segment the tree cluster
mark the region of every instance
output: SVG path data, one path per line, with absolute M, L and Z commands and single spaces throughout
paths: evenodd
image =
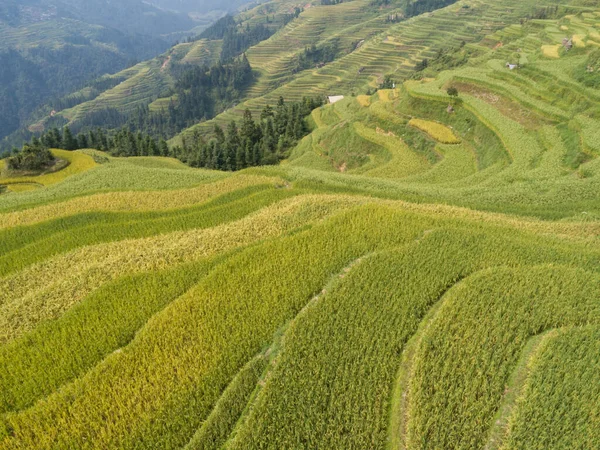
M 395 81 L 392 76 L 393 75 L 388 74 L 384 76 L 384 78 L 383 82 L 379 85 L 379 89 L 391 89 L 395 88 Z
M 91 130 L 100 127 L 115 130 L 123 127 L 133 132 L 141 132 L 156 138 L 170 138 L 182 130 L 202 120 L 209 120 L 238 101 L 244 91 L 253 80 L 252 70 L 246 57 L 243 55 L 227 64 L 219 63 L 211 67 L 205 66 L 183 67 L 174 88 L 170 93 L 171 99 L 166 109 L 158 111 L 151 111 L 148 105 L 142 105 L 129 114 L 125 114 L 112 107 L 88 113 L 73 129 L 77 131 Z
M 220 58 L 221 62 L 227 62 L 240 55 L 252 46 L 260 42 L 269 38 L 273 33 L 271 29 L 262 24 L 252 27 L 248 24 L 244 27 L 240 27 L 231 15 L 226 15 L 202 32 L 198 37 L 199 39 L 218 40 L 223 40 L 223 43 Z M 269 23 L 268 16 L 267 17 L 267 23 Z
M 396 23 L 402 21 L 404 18 L 404 16 L 398 13 L 391 13 L 393 14 L 388 14 L 386 17 L 386 22 L 389 23 Z
M 290 22 L 296 18 L 303 12 L 304 12 L 304 8 L 302 7 L 295 7 L 293 13 L 289 13 L 283 14 L 283 26 Z
M 339 50 L 337 41 L 333 41 L 318 47 L 314 43 L 310 47 L 306 47 L 304 51 L 298 56 L 296 66 L 292 71 L 297 72 L 311 68 L 321 66 L 334 60 Z
M 253 166 L 276 164 L 283 158 L 287 157 L 287 151 L 301 138 L 308 132 L 305 118 L 313 109 L 322 105 L 324 100 L 318 99 L 304 98 L 301 103 L 294 103 L 286 104 L 281 97 L 278 103 L 274 109 L 267 105 L 261 113 L 260 120 L 255 122 L 250 111 L 246 110 L 243 119 L 239 125 L 233 120 L 224 132 L 219 126 L 215 126 L 213 139 L 206 141 L 197 133 L 190 139 L 184 139 L 183 147 L 173 149 L 174 155 L 192 166 L 231 171 L 238 170 Z
M 198 39 L 218 40 L 223 39 L 228 30 L 233 27 L 238 26 L 235 20 L 229 13 L 223 17 L 207 28 L 198 36 Z
M 8 158 L 6 163 L 9 170 L 16 171 L 39 171 L 50 166 L 56 160 L 53 154 L 37 139 L 36 139 L 30 144 L 25 144 L 22 149 L 16 152 L 13 151 L 13 155 Z
M 244 52 L 249 48 L 270 37 L 273 33 L 269 28 L 262 24 L 259 24 L 251 28 L 248 23 L 245 28 L 240 28 L 236 26 L 229 28 L 223 37 L 223 43 L 220 57 L 221 61 L 226 62 L 236 57 Z
M 44 133 L 39 140 L 35 138 L 27 147 L 57 148 L 68 150 L 91 148 L 105 151 L 115 156 L 127 157 L 136 156 L 170 156 L 175 157 L 192 166 L 233 171 L 252 166 L 276 164 L 286 156 L 288 150 L 301 138 L 307 134 L 308 128 L 305 119 L 310 112 L 324 103 L 323 99 L 304 98 L 300 103 L 285 103 L 281 97 L 276 107 L 272 108 L 268 105 L 264 108 L 258 121 L 254 121 L 249 110 L 245 111 L 244 117 L 240 124 L 232 121 L 225 132 L 217 125 L 214 129 L 214 138 L 207 141 L 197 132 L 190 138 L 184 138 L 183 146 L 170 148 L 164 139 L 158 139 L 140 131 L 134 132 L 124 127 L 111 135 L 101 128 L 74 136 L 69 127 L 64 127 L 63 131 L 54 128 Z
M 440 9 L 455 3 L 459 0 L 420 0 L 413 2 L 408 2 L 405 8 L 405 16 L 408 18 L 416 16 L 439 9 Z
M 553 5 L 555 6 L 536 7 L 533 13 L 528 14 L 526 18 L 527 20 L 536 19 L 549 19 L 557 17 L 559 9 L 559 5 Z
M 193 67 L 184 71 L 178 81 L 175 88 L 175 95 L 177 99 L 177 106 L 172 102 L 167 112 L 169 121 L 175 124 L 178 129 L 186 127 L 197 121 L 214 117 L 217 113 L 226 108 L 239 99 L 241 93 L 251 82 L 253 78 L 251 67 L 245 55 L 226 64 L 218 63 L 211 67 Z
M 92 148 L 108 152 L 113 155 L 126 157 L 131 156 L 169 156 L 170 152 L 167 144 L 164 139 L 156 139 L 147 134 L 140 132 L 135 133 L 123 127 L 111 136 L 104 129 L 100 128 L 74 136 L 70 129 L 67 125 L 62 132 L 57 128 L 53 128 L 42 134 L 39 140 L 34 138 L 29 146 L 36 147 L 36 142 L 45 148 L 54 148 L 66 150 L 75 150 L 88 148 Z

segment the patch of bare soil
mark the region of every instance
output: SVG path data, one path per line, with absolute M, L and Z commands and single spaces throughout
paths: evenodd
M 545 123 L 544 119 L 540 117 L 530 110 L 524 108 L 518 103 L 480 86 L 473 84 L 461 82 L 451 84 L 461 93 L 465 93 L 481 100 L 493 106 L 502 114 L 511 119 L 516 121 L 528 129 L 536 129 Z
M 394 137 L 396 137 L 396 135 L 391 131 L 386 132 L 386 131 L 378 127 L 376 127 L 376 130 L 377 134 Z

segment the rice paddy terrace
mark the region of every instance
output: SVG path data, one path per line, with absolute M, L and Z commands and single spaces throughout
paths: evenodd
M 505 0 L 494 2 L 476 0 L 462 1 L 443 9 L 428 13 L 394 24 L 386 22 L 388 15 L 401 14 L 401 10 L 388 9 L 369 11 L 369 2 L 358 0 L 327 7 L 312 7 L 306 10 L 296 19 L 269 39 L 250 49 L 247 53 L 251 65 L 262 74 L 248 93 L 249 99 L 218 116 L 214 120 L 199 124 L 182 134 L 187 134 L 196 129 L 204 132 L 212 130 L 215 122 L 225 126 L 231 119 L 238 119 L 246 108 L 257 114 L 267 104 L 274 105 L 280 96 L 287 100 L 299 100 L 306 95 L 334 95 L 353 92 L 359 93 L 379 85 L 385 74 L 391 73 L 399 79 L 412 75 L 415 64 L 425 58 L 433 58 L 441 48 L 465 42 L 479 42 L 487 35 L 521 19 L 535 10 L 536 2 Z M 338 42 L 343 56 L 321 68 L 308 69 L 295 74 L 290 73 L 290 64 L 305 47 L 313 43 L 320 45 L 334 41 Z
M 599 56 L 600 10 L 588 6 L 550 19 L 518 20 L 524 2 L 460 3 L 389 27 L 351 53 L 319 70 L 302 73 L 273 92 L 255 98 L 257 107 L 284 91 L 302 93 L 301 80 L 321 75 L 323 93 L 336 83 L 345 100 L 312 111 L 312 130 L 281 165 L 231 173 L 194 169 L 166 157 L 114 158 L 93 149 L 55 154 L 72 160 L 64 170 L 31 179 L 0 179 L 12 191 L 0 194 L 0 449 L 267 449 L 593 449 L 600 440 L 600 166 Z M 421 79 L 397 83 L 397 88 L 353 96 L 350 91 L 373 83 L 390 68 L 408 75 L 425 56 L 431 60 Z M 447 71 L 436 68 L 440 60 L 425 39 L 433 28 L 447 41 L 446 61 L 463 61 Z M 35 184 L 35 190 L 12 189 L 18 182 Z M 476 21 L 476 8 L 486 19 Z

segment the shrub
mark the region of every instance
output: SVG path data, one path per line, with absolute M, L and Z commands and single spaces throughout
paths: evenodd
M 8 158 L 7 163 L 7 168 L 11 171 L 40 171 L 51 166 L 55 160 L 55 156 L 47 149 L 38 142 L 31 145 L 26 145 L 15 155 Z

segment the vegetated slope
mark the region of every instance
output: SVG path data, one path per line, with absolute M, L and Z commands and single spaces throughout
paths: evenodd
M 0 109 L 0 139 L 10 136 L 2 145 L 2 151 L 13 145 L 19 146 L 24 138 L 29 138 L 28 127 L 30 132 L 40 132 L 39 121 L 52 115 L 52 111 L 58 109 L 56 99 L 71 93 L 97 77 L 124 69 L 133 61 L 146 60 L 166 50 L 175 39 L 167 35 L 177 32 L 189 31 L 199 24 L 185 14 L 165 11 L 138 0 L 107 2 L 103 0 L 61 0 L 57 1 L 37 0 L 5 0 L 0 8 L 0 96 L 3 100 Z
M 379 6 L 363 0 L 328 6 L 313 4 L 300 5 L 295 2 L 275 0 L 251 8 L 237 15 L 238 29 L 242 32 L 247 28 L 264 27 L 275 33 L 272 37 L 250 48 L 246 52 L 255 75 L 255 83 L 241 93 L 243 99 L 261 96 L 295 77 L 301 72 L 312 68 L 313 63 L 302 65 L 299 59 L 307 47 L 314 43 L 318 44 L 318 52 L 327 47 L 331 58 L 346 54 L 359 47 L 364 39 L 388 27 L 387 18 L 391 12 L 399 11 L 404 2 L 400 1 L 382 10 Z M 103 123 L 105 128 L 119 128 L 127 115 L 135 115 L 137 108 L 149 106 L 152 112 L 167 111 L 171 105 L 177 105 L 178 97 L 172 93 L 177 78 L 188 65 L 212 65 L 223 59 L 223 39 L 212 37 L 176 45 L 162 56 L 147 61 L 108 77 L 104 77 L 79 90 L 51 103 L 51 107 L 39 112 L 37 120 L 30 126 L 31 130 L 42 131 L 57 124 L 61 126 L 67 124 L 77 131 L 90 129 Z
M 142 62 L 116 73 L 105 75 L 82 85 L 81 89 L 74 91 L 69 89 L 58 94 L 69 93 L 52 99 L 28 118 L 28 131 L 21 130 L 10 137 L 10 143 L 20 144 L 23 137 L 34 132 L 39 133 L 53 127 L 61 127 L 67 124 L 77 132 L 90 130 L 100 126 L 105 129 L 118 129 L 141 109 L 145 112 L 146 108 L 155 113 L 167 112 L 170 106 L 179 104 L 175 88 L 176 82 L 182 78 L 182 74 L 194 67 L 212 67 L 222 59 L 223 38 L 197 39 L 177 44 L 161 55 Z M 285 2 L 273 2 L 266 5 L 246 11 L 239 19 L 238 29 L 243 31 L 245 26 L 263 26 L 274 31 L 293 16 Z M 164 137 L 172 137 L 172 133 Z
M 228 448 L 452 449 L 592 448 L 600 439 L 597 372 L 600 323 L 600 250 L 597 89 L 588 67 L 596 62 L 597 9 L 584 9 L 568 16 L 511 23 L 471 43 L 448 45 L 420 71 L 405 69 L 417 79 L 356 98 L 342 90 L 347 99 L 312 111 L 313 132 L 303 139 L 283 165 L 230 173 L 193 169 L 167 158 L 114 158 L 92 150 L 72 154 L 92 157 L 93 167 L 31 192 L 0 193 L 0 448 Z M 548 59 L 544 45 L 560 45 L 569 29 L 585 44 Z M 426 25 L 462 13 L 462 3 L 413 21 Z M 391 25 L 388 42 L 397 42 L 393 32 L 411 24 Z M 448 87 L 456 87 L 459 99 L 449 98 Z M 420 63 L 425 54 L 419 51 L 411 60 Z
M 38 111 L 39 107 L 53 97 L 60 97 L 71 92 L 85 83 L 101 75 L 123 69 L 133 58 L 147 58 L 163 50 L 168 45 L 161 40 L 153 38 L 129 37 L 114 30 L 110 30 L 65 19 L 57 22 L 34 24 L 26 28 L 6 28 L 0 29 L 2 40 L 9 48 L 0 48 L 0 70 L 2 106 L 0 107 L 1 121 L 0 136 L 3 138 L 44 116 L 51 116 L 52 107 L 48 106 Z M 21 130 L 21 134 L 12 136 L 21 145 L 20 135 L 27 136 L 27 130 Z M 12 141 L 3 142 L 3 147 L 10 145 Z M 34 127 L 29 131 L 41 131 Z
M 554 217 L 578 215 L 597 217 L 598 159 L 596 130 L 600 113 L 598 91 L 590 85 L 597 72 L 597 24 L 591 12 L 555 19 L 533 20 L 498 31 L 476 44 L 458 44 L 447 47 L 431 59 L 431 65 L 442 66 L 465 60 L 460 68 L 444 71 L 434 79 L 426 76 L 433 71 L 417 72 L 424 79 L 407 81 L 393 90 L 382 90 L 367 98 L 350 98 L 314 111 L 312 115 L 316 128 L 291 154 L 288 164 L 298 170 L 293 172 L 296 179 L 313 177 L 309 169 L 327 169 L 332 184 L 346 184 L 360 190 L 364 178 L 350 179 L 347 174 L 360 174 L 388 180 L 376 182 L 382 193 L 420 201 L 442 201 L 482 209 Z M 560 28 L 578 33 L 584 43 L 568 51 L 562 47 L 560 59 L 548 59 L 541 48 L 548 42 L 562 42 L 565 32 Z M 460 96 L 455 100 L 447 94 L 447 88 L 456 87 Z M 353 145 L 353 139 L 368 140 L 370 145 Z M 516 69 L 508 69 L 507 63 L 519 65 Z M 345 177 L 334 172 L 346 171 Z
M 128 65 L 133 59 L 145 59 L 163 51 L 170 44 L 159 37 L 132 35 L 125 34 L 114 29 L 110 29 L 65 18 L 57 18 L 21 26 L 13 26 L 0 22 L 0 72 L 1 88 L 0 95 L 3 100 L 0 110 L 0 137 L 4 138 L 17 130 L 30 124 L 43 116 L 50 116 L 52 108 L 48 106 L 40 111 L 35 111 L 50 99 L 66 95 L 91 80 L 104 74 L 119 71 Z
M 330 95 L 360 93 L 379 86 L 386 74 L 391 73 L 399 80 L 412 75 L 415 65 L 424 58 L 433 58 L 439 49 L 464 42 L 478 42 L 490 33 L 522 18 L 535 11 L 536 3 L 510 0 L 495 2 L 478 1 L 460 2 L 445 8 L 394 23 L 389 22 L 389 16 L 402 17 L 405 3 L 392 3 L 388 9 L 372 8 L 373 3 L 358 0 L 331 6 L 318 6 L 307 9 L 277 34 L 248 51 L 248 58 L 253 67 L 264 72 L 250 92 L 253 98 L 218 116 L 212 121 L 200 124 L 182 134 L 189 134 L 196 128 L 206 132 L 212 130 L 214 122 L 225 125 L 232 119 L 238 118 L 247 107 L 254 113 L 259 113 L 266 104 L 274 105 L 281 95 L 287 100 L 298 100 L 307 95 Z M 336 60 L 321 67 L 314 66 L 293 74 L 289 74 L 299 55 L 316 40 L 317 47 L 335 44 L 339 52 Z

